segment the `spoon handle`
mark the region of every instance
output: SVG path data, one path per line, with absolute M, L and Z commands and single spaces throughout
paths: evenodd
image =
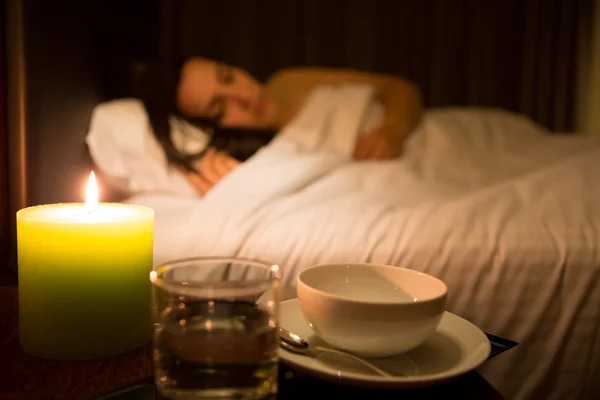
M 386 377 L 391 377 L 394 376 L 376 366 L 364 359 L 347 352 L 335 349 L 318 346 L 312 348 L 319 352 L 327 352 L 346 357 L 360 363 L 380 375 Z

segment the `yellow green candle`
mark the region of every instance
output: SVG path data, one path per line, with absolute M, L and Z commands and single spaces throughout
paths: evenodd
M 20 346 L 28 353 L 51 359 L 88 359 L 108 357 L 135 349 L 150 341 L 152 334 L 150 284 L 147 277 L 152 268 L 153 230 L 154 210 L 145 207 L 113 203 L 96 203 L 88 198 L 88 204 L 74 203 L 44 205 L 25 208 L 17 212 L 19 319 Z

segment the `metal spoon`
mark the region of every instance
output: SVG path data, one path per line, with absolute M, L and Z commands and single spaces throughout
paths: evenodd
M 327 352 L 342 356 L 357 362 L 382 376 L 390 378 L 395 376 L 381 369 L 364 359 L 343 351 L 319 346 L 312 346 L 306 341 L 294 333 L 280 327 L 279 330 L 279 345 L 286 350 L 296 353 L 310 355 L 317 359 L 322 353 Z M 404 373 L 401 375 L 413 375 L 416 373 Z M 418 368 L 411 362 L 418 373 Z

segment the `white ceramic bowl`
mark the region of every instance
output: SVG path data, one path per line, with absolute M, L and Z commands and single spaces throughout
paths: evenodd
M 439 279 L 427 274 L 401 267 L 370 264 L 325 264 L 307 268 L 299 273 L 297 279 L 297 294 L 302 313 L 315 334 L 332 346 L 366 357 L 384 357 L 408 351 L 422 344 L 436 329 L 445 310 L 447 294 L 447 286 Z

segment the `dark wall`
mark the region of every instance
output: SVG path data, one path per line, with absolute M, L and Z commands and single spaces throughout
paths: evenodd
M 109 78 L 118 67 L 120 61 L 138 55 L 142 57 L 156 51 L 158 29 L 157 20 L 157 1 L 63 1 L 23 0 L 23 25 L 26 86 L 25 106 L 27 137 L 27 160 L 28 204 L 82 200 L 82 185 L 90 170 L 83 138 L 87 131 L 92 106 L 111 94 L 106 90 L 111 87 Z
M 551 129 L 570 130 L 574 125 L 574 111 L 576 107 L 574 92 L 578 58 L 576 53 L 582 32 L 590 26 L 592 0 L 269 0 L 225 0 L 213 1 L 175 0 L 169 3 L 172 35 L 168 50 L 183 55 L 209 55 L 243 66 L 262 79 L 285 66 L 312 65 L 355 68 L 404 76 L 414 81 L 422 88 L 427 106 L 483 106 L 500 107 L 523 113 Z
M 8 254 L 9 244 L 8 211 L 8 189 L 7 184 L 8 176 L 7 169 L 8 165 L 7 158 L 7 143 L 6 104 L 6 90 L 5 63 L 6 59 L 5 50 L 5 33 L 3 29 L 0 29 L 0 277 L 4 264 L 7 260 L 5 255 Z M 0 26 L 5 27 L 5 10 L 0 7 Z

